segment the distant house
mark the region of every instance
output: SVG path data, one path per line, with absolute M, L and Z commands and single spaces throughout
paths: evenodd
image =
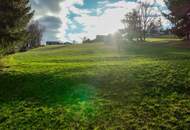
M 61 45 L 64 44 L 58 41 L 48 41 L 47 40 L 46 45 Z
M 104 41 L 105 37 L 104 35 L 97 35 L 96 37 L 96 41 Z
M 110 35 L 97 35 L 95 40 L 93 41 L 100 42 L 106 42 L 110 41 L 110 40 L 112 36 Z

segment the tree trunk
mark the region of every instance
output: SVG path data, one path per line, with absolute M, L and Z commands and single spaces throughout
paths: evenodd
M 143 34 L 143 39 L 145 42 L 146 38 L 146 31 L 144 29 Z
M 187 39 L 189 42 L 190 38 L 190 33 L 187 33 Z

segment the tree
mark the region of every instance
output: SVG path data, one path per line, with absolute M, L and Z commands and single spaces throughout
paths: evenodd
M 139 2 L 139 4 L 138 9 L 136 9 L 129 13 L 125 15 L 125 19 L 122 20 L 122 24 L 123 23 L 125 28 L 122 31 L 124 34 L 129 40 L 133 40 L 136 39 L 138 41 L 145 41 L 148 33 L 149 33 L 152 26 L 156 21 L 155 17 L 157 17 L 157 16 L 154 12 L 155 2 L 151 3 L 147 1 L 143 1 L 145 2 Z
M 31 12 L 31 7 L 29 5 L 29 0 L 0 0 L 0 45 L 1 51 L 2 49 L 4 53 L 12 53 L 16 50 L 15 49 L 20 47 L 27 40 L 27 36 L 26 27 L 32 17 L 34 12 L 32 10 Z
M 89 38 L 85 37 L 82 38 L 82 43 L 84 44 L 91 43 L 91 40 Z
M 25 51 L 29 49 L 39 47 L 41 44 L 42 39 L 44 31 L 45 31 L 45 27 L 44 27 L 37 21 L 33 21 L 28 25 L 27 30 L 28 35 L 28 39 L 27 41 L 21 49 L 21 51 Z
M 123 18 L 122 22 L 124 25 L 124 29 L 121 30 L 121 32 L 124 36 L 125 37 L 129 40 L 131 41 L 135 40 L 140 41 L 138 40 L 142 40 L 142 30 L 141 19 L 139 15 L 139 12 L 137 10 L 133 10 L 133 11 L 128 13 L 127 15 L 126 13 L 124 20 Z
M 171 13 L 166 13 L 162 12 L 165 17 L 172 23 L 172 32 L 178 36 L 178 37 L 183 38 L 189 40 L 190 40 L 190 1 L 188 0 L 164 0 L 167 7 L 170 12 Z
M 150 1 L 146 1 L 142 2 L 143 1 L 139 2 L 139 14 L 141 21 L 142 32 L 142 36 L 144 41 L 146 40 L 147 34 L 150 30 L 152 25 L 154 24 L 156 15 L 154 12 L 155 2 L 156 4 L 155 0 L 153 3 L 150 3 Z

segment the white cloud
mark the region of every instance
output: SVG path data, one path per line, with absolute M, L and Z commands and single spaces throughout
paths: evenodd
M 82 40 L 82 38 L 86 36 L 86 33 L 79 33 L 75 34 L 71 33 L 69 34 L 68 35 L 68 40 L 71 41 L 76 40 L 74 41 L 81 42 Z
M 104 5 L 110 3 L 109 0 L 105 0 L 103 1 L 99 1 L 98 4 L 100 5 Z
M 164 0 L 156 0 L 156 1 L 159 5 L 164 6 L 165 5 Z
M 71 26 L 71 29 L 76 29 L 78 27 L 74 24 L 71 24 L 70 28 Z
M 133 2 L 127 2 L 123 0 L 115 3 L 110 3 L 105 5 L 105 8 L 107 8 L 103 13 L 102 15 L 94 16 L 92 16 L 88 14 L 81 14 L 81 16 L 76 17 L 74 20 L 81 24 L 85 27 L 84 30 L 84 32 L 76 34 L 70 34 L 68 35 L 69 39 L 81 40 L 81 38 L 85 36 L 92 39 L 95 38 L 96 35 L 104 35 L 116 32 L 119 29 L 123 28 L 123 23 L 122 25 L 121 21 L 126 13 L 137 7 L 137 3 Z M 100 9 L 98 9 L 96 10 L 100 12 Z
M 70 41 L 74 40 L 81 41 L 82 37 L 86 36 L 87 37 L 93 39 L 97 35 L 104 35 L 116 32 L 118 29 L 123 28 L 121 21 L 124 17 L 125 14 L 133 9 L 137 8 L 138 3 L 136 2 L 128 2 L 125 0 L 117 0 L 119 1 L 113 3 L 108 0 L 106 0 L 98 2 L 98 5 L 96 9 L 80 9 L 76 7 L 77 3 L 78 5 L 82 5 L 84 4 L 84 0 L 59 0 L 60 2 L 59 3 L 60 11 L 55 13 L 56 12 L 46 11 L 48 12 L 43 11 L 43 15 L 39 15 L 40 13 L 34 18 L 38 19 L 44 16 L 54 16 L 59 17 L 62 23 L 61 26 L 58 30 L 58 34 L 51 34 L 56 36 L 59 40 L 63 41 L 70 40 Z M 77 33 L 72 33 L 66 34 L 66 30 L 71 29 L 77 29 L 78 27 L 76 23 L 80 24 L 84 26 L 83 32 Z M 80 16 L 74 17 L 74 21 L 68 18 L 68 16 L 71 12 Z M 163 0 L 156 0 L 159 5 L 163 7 L 164 3 Z M 137 0 L 139 1 L 143 1 L 152 2 L 155 0 Z M 91 16 L 92 12 L 96 12 L 95 16 Z M 168 23 L 166 22 L 168 21 L 163 18 L 162 18 L 165 23 Z
M 60 29 L 59 30 L 60 33 L 56 36 L 62 41 L 64 41 L 66 38 L 66 31 L 68 28 L 69 24 L 72 24 L 72 22 L 68 17 L 67 19 L 67 15 L 71 12 L 69 11 L 75 12 L 73 13 L 79 12 L 79 8 L 78 10 L 75 6 L 76 4 L 83 5 L 83 0 L 65 0 L 67 1 L 63 1 L 60 6 L 61 6 L 61 10 L 59 14 L 58 15 L 60 18 L 62 22 L 62 25 Z M 74 28 L 74 25 L 73 26 Z
M 59 0 L 55 1 L 49 0 L 30 0 L 30 1 L 32 5 L 33 9 L 35 9 L 35 15 L 33 19 L 33 20 L 37 20 L 42 19 L 45 17 L 56 17 L 60 19 L 61 21 L 61 27 L 57 30 L 56 28 L 56 33 L 52 34 L 52 32 L 47 30 L 49 30 L 48 26 L 45 34 L 48 36 L 57 37 L 59 41 L 60 39 L 61 41 L 65 40 L 66 30 L 66 28 L 67 30 L 70 23 L 71 25 L 72 21 L 71 20 L 67 18 L 67 16 L 70 12 L 70 10 L 74 12 L 78 12 L 79 10 L 74 6 L 77 5 L 83 5 L 84 0 Z M 45 39 L 43 40 L 56 40 L 51 38 L 44 37 Z M 71 27 L 75 28 L 74 25 Z
M 106 5 L 106 7 L 115 8 L 125 8 L 132 9 L 137 6 L 137 3 L 135 2 L 127 2 L 124 0 L 122 0 L 114 3 L 110 3 Z

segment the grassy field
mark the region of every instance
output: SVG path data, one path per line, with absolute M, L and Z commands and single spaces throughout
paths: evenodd
M 100 43 L 83 45 L 61 46 L 49 46 L 32 50 L 28 52 L 15 54 L 2 59 L 4 66 L 0 71 L 0 129 L 4 130 L 9 129 L 44 129 L 89 130 L 93 129 L 98 130 L 110 129 L 111 130 L 133 130 L 140 129 L 167 130 L 171 129 L 186 130 L 190 130 L 190 49 L 177 47 L 179 40 L 165 39 L 167 38 L 157 39 L 149 39 L 147 43 L 127 43 L 118 47 L 114 45 Z

